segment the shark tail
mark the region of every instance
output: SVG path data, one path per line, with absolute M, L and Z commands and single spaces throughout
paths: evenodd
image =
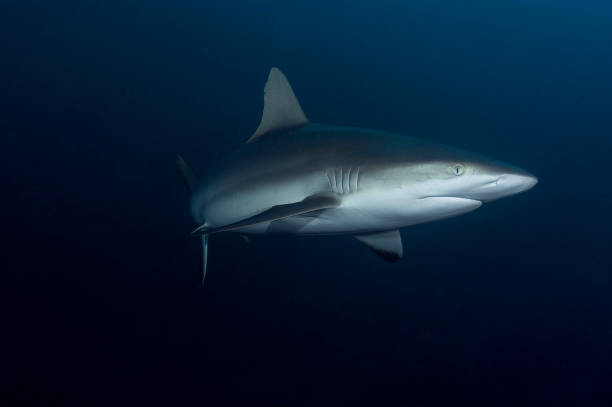
M 177 173 L 181 176 L 187 189 L 190 194 L 193 193 L 196 183 L 196 179 L 191 169 L 184 158 L 179 154 L 175 154 L 175 161 Z
M 194 192 L 197 181 L 196 182 L 196 177 L 184 158 L 179 154 L 175 154 L 175 161 L 177 173 L 180 175 L 190 195 Z M 206 233 L 201 234 L 202 254 L 202 269 L 201 286 L 204 286 L 207 269 L 208 245 L 208 239 L 209 235 Z
M 205 281 L 207 269 L 208 245 L 209 235 L 207 234 L 202 234 L 201 238 L 202 250 L 202 266 L 201 285 L 203 288 Z

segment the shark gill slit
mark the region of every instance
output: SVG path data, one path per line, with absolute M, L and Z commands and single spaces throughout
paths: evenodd
M 330 177 L 333 181 L 332 190 L 333 192 L 337 192 L 337 187 L 336 183 L 335 170 L 333 167 L 330 171 L 331 172 Z
M 355 192 L 357 191 L 356 186 L 356 182 L 357 168 L 353 171 L 351 167 L 351 169 L 349 181 L 349 185 L 351 192 Z
M 346 178 L 346 188 L 345 188 L 347 193 L 351 193 L 351 187 L 350 182 L 351 172 L 352 168 L 350 167 L 349 166 L 348 171 Z
M 338 176 L 337 168 L 334 168 L 334 175 L 336 190 L 337 193 L 340 193 L 340 186 Z
M 334 179 L 335 191 L 336 193 L 340 193 L 340 191 L 338 183 L 338 174 L 337 169 L 335 166 L 333 170 L 334 172 Z
M 330 190 L 333 192 L 334 190 L 333 186 L 329 169 L 328 168 L 325 172 L 329 183 Z
M 349 166 L 345 172 L 344 167 L 335 167 L 326 170 L 326 173 L 330 188 L 332 192 L 343 195 L 357 192 L 359 189 L 360 167 L 353 168 Z

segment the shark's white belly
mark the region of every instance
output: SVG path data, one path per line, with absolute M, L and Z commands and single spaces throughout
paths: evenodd
M 234 230 L 239 233 L 316 235 L 327 234 L 362 234 L 394 229 L 460 215 L 476 209 L 482 205 L 480 201 L 462 198 L 448 197 L 431 197 L 411 196 L 403 191 L 372 191 L 365 193 L 359 193 L 343 197 L 342 204 L 337 208 L 322 211 L 249 226 Z

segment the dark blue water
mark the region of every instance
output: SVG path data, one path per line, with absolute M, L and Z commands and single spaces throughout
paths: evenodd
M 1 324 L 0 405 L 102 405 L 115 404 L 316 406 L 325 405 L 542 405 L 612 406 L 612 257 L 610 250 L 612 99 L 612 7 L 608 1 L 320 1 L 50 1 L 6 0 L 0 3 L 0 139 L 2 187 Z M 351 238 L 254 237 L 249 245 L 231 234 L 211 238 L 207 286 L 198 289 L 199 243 L 185 238 L 193 226 L 187 211 L 187 194 L 174 171 L 172 153 L 181 151 L 199 172 L 250 137 L 260 120 L 263 85 L 270 66 L 279 66 L 290 79 L 308 117 L 313 121 L 376 128 L 416 135 L 479 152 L 517 165 L 537 174 L 541 183 L 527 193 L 490 204 L 467 216 L 404 229 L 404 259 L 397 265 L 387 265 Z

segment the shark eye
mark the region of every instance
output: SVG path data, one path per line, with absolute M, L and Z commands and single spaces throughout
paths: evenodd
M 459 176 L 463 174 L 464 172 L 464 166 L 461 164 L 456 164 L 452 167 L 452 171 L 454 175 Z

